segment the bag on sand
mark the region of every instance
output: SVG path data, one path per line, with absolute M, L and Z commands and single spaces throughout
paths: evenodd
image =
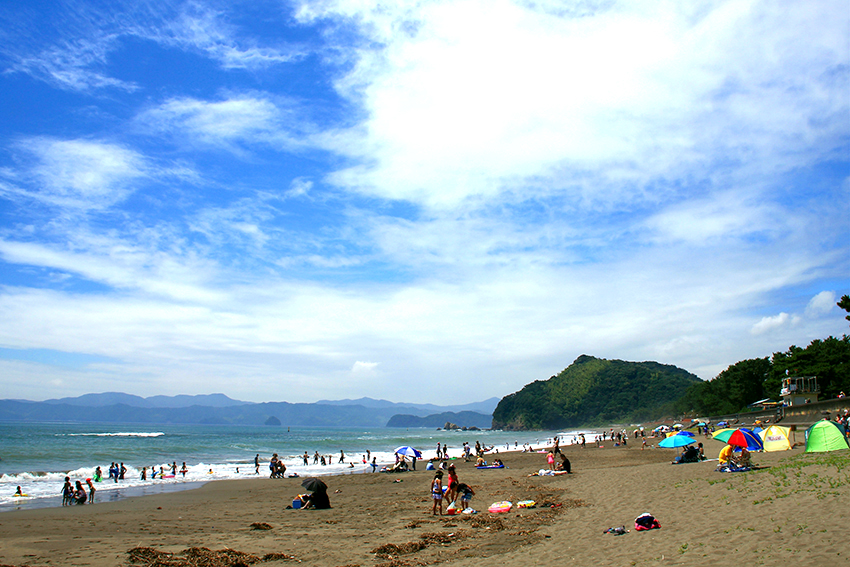
M 659 522 L 651 514 L 647 513 L 643 513 L 635 519 L 635 530 L 640 531 L 648 530 L 653 529 L 657 529 L 661 527 Z

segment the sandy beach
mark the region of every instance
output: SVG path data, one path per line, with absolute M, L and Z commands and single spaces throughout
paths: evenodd
M 690 565 L 705 564 L 798 565 L 846 565 L 847 498 L 850 494 L 850 459 L 847 454 L 804 455 L 801 450 L 753 455 L 759 470 L 732 474 L 715 472 L 716 461 L 672 466 L 676 450 L 609 447 L 602 448 L 563 447 L 575 473 L 553 476 L 528 476 L 546 465 L 544 453 L 501 453 L 508 469 L 477 470 L 472 462 L 455 460 L 460 480 L 471 485 L 476 493 L 471 504 L 477 515 L 432 516 L 428 485 L 434 473 L 423 470 L 398 474 L 362 474 L 327 477 L 332 510 L 287 510 L 294 496 L 303 491 L 298 478 L 211 482 L 194 490 L 78 506 L 15 511 L 0 513 L 0 565 L 24 566 L 225 565 L 407 566 L 440 564 L 469 567 L 496 563 L 508 566 L 563 564 L 588 565 Z M 535 500 L 538 507 L 495 515 L 486 511 L 491 502 Z M 658 519 L 662 529 L 635 532 L 634 518 L 647 511 Z M 704 439 L 708 456 L 715 457 L 722 443 Z M 619 536 L 604 533 L 607 528 L 624 525 L 630 532 Z

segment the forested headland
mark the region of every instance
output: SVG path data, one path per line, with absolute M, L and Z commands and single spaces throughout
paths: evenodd
M 493 415 L 493 428 L 554 430 L 562 428 L 639 422 L 681 415 L 704 416 L 729 414 L 745 411 L 750 404 L 765 399 L 779 400 L 781 381 L 786 374 L 794 376 L 817 376 L 822 398 L 835 398 L 840 392 L 850 392 L 850 336 L 839 338 L 831 337 L 815 340 L 805 348 L 791 346 L 786 352 L 778 352 L 769 357 L 744 360 L 730 366 L 711 380 L 704 381 L 683 369 L 654 362 L 633 362 L 600 359 L 583 355 L 561 373 L 546 380 L 535 381 L 500 401 Z
M 822 399 L 836 398 L 840 393 L 850 393 L 850 337 L 816 339 L 806 347 L 791 346 L 788 350 L 761 358 L 744 360 L 731 365 L 711 380 L 704 381 L 683 369 L 654 362 L 632 362 L 598 359 L 584 354 L 561 373 L 546 380 L 535 381 L 500 401 L 493 415 L 493 428 L 555 430 L 560 428 L 638 422 L 673 416 L 707 416 L 729 414 L 745 411 L 749 405 L 764 399 L 779 400 L 782 377 L 787 376 L 814 376 L 818 378 Z M 844 295 L 837 305 L 850 314 L 850 296 Z

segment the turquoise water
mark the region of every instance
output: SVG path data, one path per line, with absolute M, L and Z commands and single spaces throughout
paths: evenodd
M 575 432 L 438 431 L 433 429 L 292 428 L 257 426 L 100 424 L 0 423 L 0 508 L 37 499 L 55 499 L 61 490 L 66 474 L 72 481 L 93 478 L 95 468 L 100 465 L 105 478 L 111 462 L 124 463 L 127 470 L 124 480 L 117 483 L 107 480 L 96 484 L 98 497 L 103 501 L 120 492 L 128 495 L 128 488 L 143 493 L 147 487 L 159 487 L 226 479 L 255 478 L 254 457 L 259 453 L 261 462 L 260 475 L 268 476 L 267 464 L 272 454 L 277 452 L 284 460 L 288 473 L 303 476 L 368 472 L 373 469 L 363 462 L 368 451 L 382 465 L 394 462 L 394 448 L 409 445 L 421 450 L 425 459 L 435 456 L 437 443 L 448 445 L 450 456 L 460 456 L 464 440 L 474 446 L 475 442 L 501 450 L 519 448 L 526 443 L 539 447 L 558 434 L 566 444 Z M 180 470 L 186 462 L 187 474 L 161 480 L 140 480 L 141 467 L 168 468 L 174 461 Z M 325 466 L 313 464 L 316 451 L 330 463 Z M 29 498 L 22 500 L 12 497 L 18 485 Z M 305 466 L 301 457 L 307 451 L 310 463 Z

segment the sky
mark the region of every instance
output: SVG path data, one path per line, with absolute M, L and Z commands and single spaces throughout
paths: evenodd
M 145 396 L 220 392 L 239 400 L 306 402 L 363 397 L 449 406 L 504 396 L 558 373 L 580 356 L 674 364 L 708 380 L 740 360 L 764 357 L 850 330 L 836 301 L 850 290 L 850 13 L 845 2 L 460 0 L 393 2 L 375 0 L 79 1 L 0 2 L 0 397 L 38 400 L 114 390 Z

